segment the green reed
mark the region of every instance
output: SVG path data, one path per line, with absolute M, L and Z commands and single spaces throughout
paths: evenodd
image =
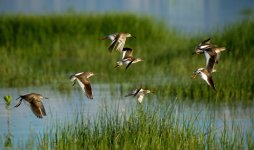
M 204 98 L 219 101 L 249 100 L 253 98 L 254 83 L 252 79 L 254 60 L 253 62 L 254 50 L 252 44 L 254 41 L 254 21 L 248 20 L 228 27 L 221 33 L 214 32 L 208 35 L 201 35 L 193 37 L 185 36 L 174 31 L 163 23 L 148 17 L 144 17 L 127 14 L 113 15 L 115 14 L 108 14 L 104 15 L 74 15 L 52 16 L 0 16 L 0 76 L 1 78 L 0 85 L 6 87 L 51 85 L 63 91 L 70 90 L 68 78 L 71 74 L 82 71 L 93 71 L 98 75 L 90 80 L 94 83 L 117 83 L 122 84 L 126 83 L 126 79 L 135 86 L 146 85 L 155 89 L 163 95 L 167 96 L 176 95 L 182 98 Z M 200 79 L 191 80 L 192 72 L 198 68 L 205 66 L 204 56 L 196 56 L 191 54 L 198 43 L 209 36 L 212 38 L 212 42 L 220 46 L 225 46 L 227 50 L 222 53 L 220 61 L 216 66 L 217 72 L 213 74 L 215 85 L 218 91 L 216 94 L 208 88 L 205 82 Z M 116 61 L 122 57 L 116 52 L 109 53 L 107 50 L 110 41 L 102 41 L 97 39 L 107 34 L 113 33 L 118 31 L 129 32 L 136 36 L 136 39 L 132 38 L 127 40 L 126 47 L 130 47 L 134 49 L 134 56 L 141 57 L 144 61 L 133 65 L 126 72 L 123 68 L 119 69 L 114 68 Z
M 132 109 L 121 112 L 120 108 L 114 110 L 104 106 L 102 110 L 95 118 L 86 117 L 81 113 L 72 119 L 72 122 L 64 124 L 59 124 L 52 127 L 50 131 L 40 135 L 36 135 L 27 142 L 17 146 L 17 148 L 34 149 L 247 149 L 253 147 L 253 142 L 252 133 L 243 133 L 237 125 L 232 125 L 232 131 L 225 121 L 224 125 L 220 128 L 215 128 L 215 123 L 214 116 L 211 115 L 201 121 L 198 114 L 193 114 L 188 118 L 183 115 L 176 114 L 174 108 L 174 104 L 168 106 L 162 107 L 157 106 L 151 107 L 144 105 L 138 105 Z M 199 122 L 200 125 L 196 126 Z

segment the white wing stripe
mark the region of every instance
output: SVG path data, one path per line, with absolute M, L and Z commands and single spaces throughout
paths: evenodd
M 84 87 L 85 87 L 83 83 L 77 78 L 78 83 L 82 89 L 85 94 L 85 90 Z
M 144 99 L 144 94 L 139 94 L 138 97 L 138 99 L 137 99 L 139 103 L 142 103 L 143 97 Z

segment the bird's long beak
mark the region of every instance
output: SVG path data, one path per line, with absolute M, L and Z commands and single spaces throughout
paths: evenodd
M 97 39 L 99 40 L 104 40 L 108 38 L 105 36 L 106 37 L 101 37 Z
M 192 79 L 195 79 L 197 75 L 198 74 L 193 74 L 192 77 Z
M 75 80 L 72 86 L 74 86 L 76 82 Z
M 22 97 L 18 97 L 16 100 L 20 99 Z
M 131 37 L 135 38 L 137 37 L 132 35 Z
M 48 97 L 44 97 L 44 99 L 50 99 Z

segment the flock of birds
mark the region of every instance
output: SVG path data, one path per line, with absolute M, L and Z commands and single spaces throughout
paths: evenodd
M 194 53 L 192 54 L 204 54 L 206 59 L 206 67 L 204 68 L 200 68 L 193 72 L 193 74 L 192 78 L 196 78 L 197 75 L 200 75 L 201 78 L 206 81 L 206 82 L 216 93 L 216 89 L 212 78 L 212 73 L 217 71 L 214 68 L 215 64 L 218 64 L 220 55 L 220 51 L 221 52 L 225 50 L 225 47 L 220 47 L 216 45 L 213 45 L 210 41 L 212 40 L 209 38 L 200 43 L 196 48 Z
M 226 49 L 223 47 L 219 47 L 211 43 L 209 38 L 200 43 L 196 48 L 194 54 L 204 54 L 206 59 L 206 68 L 200 68 L 193 72 L 193 78 L 196 78 L 197 75 L 200 75 L 202 79 L 206 81 L 207 84 L 215 91 L 216 91 L 212 77 L 212 73 L 216 71 L 213 66 L 218 63 L 220 52 Z M 120 32 L 104 36 L 101 40 L 110 39 L 111 43 L 108 48 L 111 53 L 114 49 L 122 54 L 122 59 L 119 61 L 117 61 L 115 68 L 125 65 L 125 69 L 129 69 L 130 65 L 142 61 L 142 58 L 137 58 L 133 56 L 133 49 L 124 47 L 127 38 L 132 37 L 136 38 L 129 33 L 124 33 Z M 31 109 L 34 114 L 39 118 L 46 116 L 46 112 L 43 104 L 41 99 L 48 99 L 48 98 L 36 93 L 30 93 L 28 94 L 22 95 L 18 97 L 19 101 L 14 107 L 20 106 L 21 102 L 24 100 L 29 103 Z M 93 72 L 80 72 L 70 76 L 70 80 L 73 81 L 73 87 L 77 81 L 83 91 L 86 95 L 88 99 L 93 99 L 93 95 L 92 88 L 90 83 L 89 78 L 95 75 Z M 154 92 L 140 87 L 125 95 L 125 97 L 130 96 L 137 97 L 138 102 L 141 103 L 145 95 Z

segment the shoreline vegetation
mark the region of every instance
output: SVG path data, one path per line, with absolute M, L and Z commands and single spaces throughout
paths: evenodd
M 191 80 L 192 72 L 198 68 L 206 66 L 204 56 L 195 56 L 191 54 L 198 43 L 208 37 L 207 35 L 203 36 L 188 37 L 177 33 L 169 28 L 164 24 L 160 22 L 154 22 L 152 18 L 136 16 L 129 14 L 116 15 L 110 14 L 106 15 L 94 15 L 88 16 L 84 15 L 48 16 L 0 16 L 0 50 L 1 60 L 0 67 L 1 87 L 14 87 L 37 86 L 49 85 L 62 90 L 70 90 L 69 76 L 75 72 L 86 71 L 94 71 L 98 76 L 93 81 L 93 83 L 138 83 L 132 86 L 146 85 L 157 90 L 159 95 L 168 96 L 176 95 L 180 98 L 197 99 L 201 97 L 206 97 L 220 101 L 253 100 L 254 83 L 253 79 L 254 67 L 254 45 L 254 20 L 248 20 L 225 28 L 223 32 L 209 35 L 212 39 L 212 43 L 226 47 L 226 51 L 222 53 L 219 64 L 215 66 L 217 72 L 213 74 L 215 85 L 218 91 L 215 95 L 201 79 Z M 113 68 L 116 62 L 121 56 L 116 52 L 109 53 L 107 47 L 110 42 L 98 40 L 102 36 L 113 33 L 118 31 L 129 32 L 136 36 L 136 39 L 130 39 L 125 46 L 133 48 L 136 56 L 142 56 L 144 61 L 128 70 Z M 132 77 L 129 78 L 130 73 Z
M 189 119 L 179 114 L 175 114 L 174 105 L 169 105 L 168 108 L 155 106 L 152 108 L 145 105 L 136 105 L 138 106 L 122 112 L 119 110 L 110 110 L 106 107 L 92 119 L 83 115 L 83 113 L 78 113 L 76 117 L 73 117 L 71 122 L 59 125 L 60 124 L 53 125 L 46 133 L 38 135 L 31 136 L 28 141 L 17 145 L 17 147 L 27 149 L 108 149 L 252 149 L 254 145 L 253 142 L 253 133 L 249 131 L 245 132 L 235 123 L 228 123 L 224 117 L 224 122 L 220 127 L 216 127 L 216 121 L 213 115 L 207 115 L 201 120 L 199 114 L 194 114 Z

